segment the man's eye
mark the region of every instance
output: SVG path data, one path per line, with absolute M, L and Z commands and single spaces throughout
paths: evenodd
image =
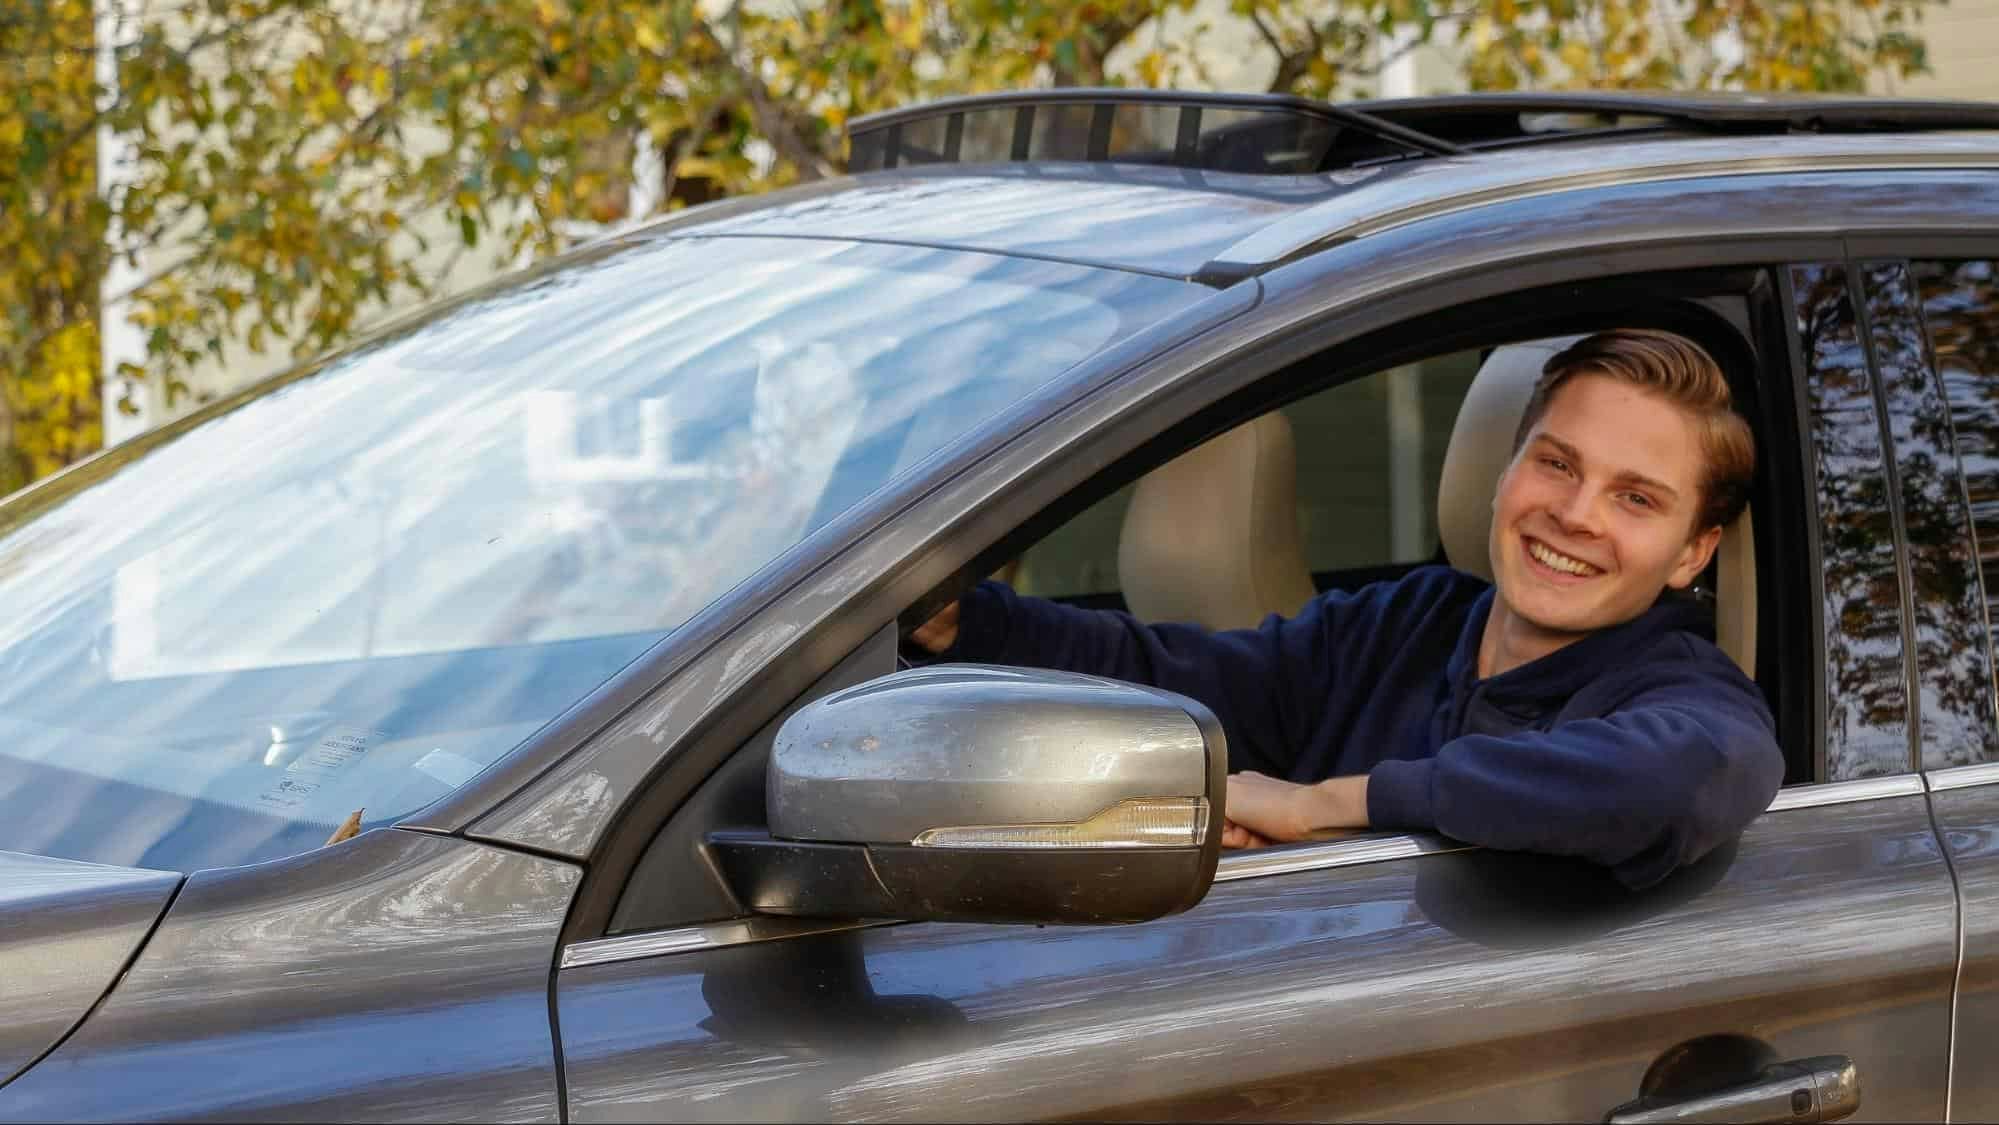
M 1641 493 L 1627 492 L 1625 495 L 1627 500 L 1635 506 L 1647 509 L 1655 508 L 1655 505 L 1651 498 Z
M 1543 457 L 1541 460 L 1542 464 L 1558 472 L 1567 472 L 1569 467 L 1566 461 L 1553 457 Z

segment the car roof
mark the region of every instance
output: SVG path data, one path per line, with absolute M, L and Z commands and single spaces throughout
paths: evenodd
M 1137 162 L 1103 157 L 1101 138 L 1093 141 L 1098 159 L 999 159 L 898 164 L 797 188 L 691 209 L 626 237 L 747 236 L 839 238 L 924 245 L 1057 260 L 1225 284 L 1331 245 L 1432 215 L 1517 197 L 1625 183 L 1724 175 L 1927 167 L 1999 167 L 1999 104 L 1810 96 L 1579 94 L 1492 94 L 1325 105 L 1287 97 L 1176 94 L 1158 91 L 1038 91 L 948 100 L 859 120 L 856 133 L 883 133 L 980 112 L 1053 116 L 1048 106 L 1107 114 L 1132 105 L 1178 112 L 1187 104 L 1226 107 L 1230 114 L 1323 115 L 1346 129 L 1377 130 L 1354 163 L 1330 153 L 1314 171 L 1242 171 L 1175 165 L 1169 157 Z M 1022 127 L 1013 156 L 1031 153 Z

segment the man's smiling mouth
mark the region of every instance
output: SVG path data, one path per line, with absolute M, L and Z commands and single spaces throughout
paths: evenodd
M 1535 560 L 1556 571 L 1581 577 L 1590 577 L 1602 573 L 1601 569 L 1593 565 L 1560 553 L 1537 540 L 1527 538 L 1526 545 L 1527 551 Z

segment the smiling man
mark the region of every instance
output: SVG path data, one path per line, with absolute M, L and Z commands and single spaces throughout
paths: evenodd
M 1784 773 L 1771 716 L 1757 688 L 1709 641 L 1692 600 L 1661 594 L 1688 587 L 1709 563 L 1724 527 L 1742 509 L 1754 464 L 1754 441 L 1714 360 L 1686 338 L 1650 330 L 1615 330 L 1586 337 L 1549 360 L 1524 414 L 1511 461 L 1497 484 L 1489 548 L 1494 584 L 1444 567 L 1423 567 L 1398 580 L 1319 596 L 1291 619 L 1272 617 L 1255 629 L 1215 632 L 1025 598 L 986 582 L 911 635 L 912 642 L 946 659 L 1056 667 L 1151 684 L 1194 697 L 1214 710 L 1229 734 L 1231 762 L 1224 843 L 1239 847 L 1303 838 L 1324 828 L 1424 828 L 1487 847 L 1587 857 L 1635 888 L 1651 884 L 1736 834 L 1767 806 Z

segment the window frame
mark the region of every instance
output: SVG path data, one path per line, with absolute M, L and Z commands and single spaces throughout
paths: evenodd
M 1766 264 L 1619 273 L 1592 279 L 1591 288 L 1551 314 L 1542 288 L 1479 297 L 1447 309 L 1448 329 L 1425 317 L 1396 321 L 1247 380 L 1243 387 L 1175 417 L 1126 455 L 1116 458 L 996 536 L 939 588 L 949 597 L 1067 520 L 1174 456 L 1261 413 L 1337 385 L 1362 379 L 1415 360 L 1510 340 L 1538 338 L 1625 323 L 1686 330 L 1707 338 L 1726 331 L 1754 366 L 1745 373 L 1739 359 L 1723 361 L 1733 374 L 1752 380 L 1757 401 L 1743 404 L 1761 433 L 1786 426 L 1794 387 L 1789 371 L 1773 370 L 1767 332 L 1759 331 L 1758 294 L 1772 289 L 1771 275 L 1782 266 Z M 1802 567 L 1805 553 L 1775 550 L 1812 521 L 1780 519 L 1776 485 L 1788 475 L 1766 456 L 1751 501 L 1773 514 L 1756 522 L 1759 598 L 1758 671 L 1771 668 L 1779 686 L 1801 678 L 1773 650 L 1789 616 L 1799 582 L 1781 581 L 1784 570 Z M 1435 836 L 1377 832 L 1361 839 L 1285 847 L 1287 869 L 1338 866 L 1408 848 L 1435 848 Z M 591 919 L 565 935 L 565 942 L 605 937 L 651 844 L 648 835 L 609 906 L 586 903 L 582 895 L 572 916 Z M 684 790 L 684 799 L 654 823 L 663 834 L 698 800 L 699 786 L 769 732 L 728 747 Z M 1780 716 L 1780 734 L 1792 733 L 1785 745 L 1821 746 L 1819 722 L 1795 717 L 1787 731 Z M 610 938 L 710 926 L 714 919 L 651 920 Z M 905 632 L 927 618 L 938 591 L 902 611 L 899 624 Z M 779 709 L 782 714 L 835 685 L 829 677 Z

